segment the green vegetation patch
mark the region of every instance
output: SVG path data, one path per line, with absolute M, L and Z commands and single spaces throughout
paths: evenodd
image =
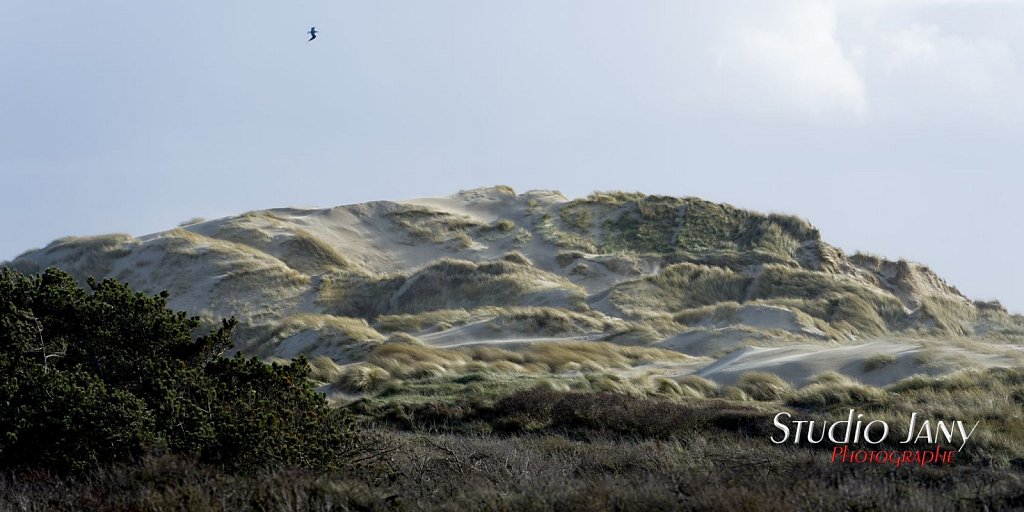
M 161 452 L 190 457 L 234 471 L 253 471 L 266 466 L 289 465 L 322 469 L 337 468 L 346 464 L 346 452 L 355 447 L 355 437 L 340 415 L 309 385 L 307 364 L 279 366 L 241 357 L 229 359 L 220 356 L 229 346 L 234 320 L 225 320 L 220 328 L 196 337 L 200 319 L 166 309 L 167 294 L 146 297 L 113 280 L 90 281 L 91 292 L 81 289 L 69 275 L 54 268 L 32 278 L 4 268 L 0 274 L 0 400 L 5 408 L 0 420 L 0 468 L 77 472 L 116 462 L 135 462 L 146 453 Z

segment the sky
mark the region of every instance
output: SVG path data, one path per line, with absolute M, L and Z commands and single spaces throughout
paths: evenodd
M 479 186 L 507 184 L 519 191 L 554 188 L 573 198 L 603 189 L 701 197 L 746 208 L 800 215 L 818 226 L 826 240 L 851 253 L 857 250 L 925 263 L 973 299 L 999 299 L 1013 312 L 1024 313 L 1024 271 L 1020 267 L 1024 180 L 1024 2 L 1004 0 L 750 0 L 722 1 L 530 0 L 246 1 L 4 0 L 0 16 L 0 261 L 64 236 L 125 232 L 138 235 L 164 230 L 195 217 L 214 218 L 256 209 L 289 206 L 333 206 L 374 200 L 440 196 Z M 320 33 L 311 43 L 305 33 L 314 24 Z

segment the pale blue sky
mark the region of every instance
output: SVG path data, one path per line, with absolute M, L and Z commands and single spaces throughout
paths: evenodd
M 1023 2 L 974 0 L 748 0 L 729 2 L 567 0 L 457 0 L 364 2 L 325 0 L 139 2 L 126 0 L 6 0 L 0 8 L 0 210 L 0 260 L 63 236 L 123 232 L 139 235 L 165 229 L 196 215 L 209 218 L 277 206 L 330 206 L 372 200 L 444 195 L 466 188 L 502 183 L 520 190 L 550 187 L 574 197 L 609 188 L 700 197 L 760 210 L 794 213 L 812 220 L 836 246 L 923 261 L 974 298 L 998 298 L 1016 312 L 1024 312 L 1024 272 L 1020 268 L 1024 141 Z M 305 32 L 315 23 L 321 34 L 309 44 Z

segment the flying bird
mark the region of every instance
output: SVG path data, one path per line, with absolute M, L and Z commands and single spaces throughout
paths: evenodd
M 317 38 L 317 32 L 315 27 L 316 26 L 312 27 L 311 28 L 308 32 L 311 36 L 311 38 L 307 41 L 311 41 Z

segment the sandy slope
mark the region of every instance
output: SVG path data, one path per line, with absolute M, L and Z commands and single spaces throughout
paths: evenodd
M 875 341 L 856 345 L 823 347 L 817 344 L 798 344 L 772 348 L 746 347 L 736 350 L 695 373 L 700 376 L 725 384 L 734 384 L 744 373 L 753 371 L 775 373 L 795 386 L 803 386 L 814 376 L 825 372 L 834 371 L 870 385 L 888 385 L 910 375 L 919 374 L 937 375 L 968 367 L 1010 367 L 1022 364 L 1021 355 L 992 353 L 991 346 L 979 346 L 975 352 L 958 347 L 941 347 L 925 349 L 922 345 L 889 341 Z M 876 354 L 886 354 L 894 357 L 895 361 L 878 368 L 869 370 L 865 368 L 865 360 Z M 929 350 L 928 359 L 922 358 L 923 350 Z
M 372 325 L 377 315 L 394 312 L 370 310 L 354 298 L 366 284 L 366 294 L 387 294 L 375 302 L 385 308 L 403 304 L 420 271 L 447 259 L 481 263 L 505 261 L 513 251 L 525 259 L 529 269 L 502 280 L 462 283 L 467 292 L 492 301 L 511 296 L 534 302 L 481 304 L 458 307 L 548 305 L 575 311 L 586 309 L 615 317 L 622 324 L 656 318 L 646 337 L 629 341 L 700 356 L 696 363 L 650 364 L 646 368 L 669 374 L 694 373 L 729 385 L 747 371 L 771 371 L 798 385 L 823 371 L 836 371 L 870 384 L 886 384 L 915 373 L 939 374 L 966 367 L 1021 365 L 1023 351 L 987 343 L 916 342 L 894 337 L 866 337 L 822 331 L 832 328 L 793 308 L 735 298 L 731 304 L 684 326 L 670 322 L 687 290 L 665 290 L 653 285 L 636 288 L 648 295 L 635 303 L 669 308 L 658 312 L 644 306 L 625 313 L 610 294 L 616 285 L 637 283 L 660 275 L 668 264 L 662 255 L 642 251 L 591 253 L 562 246 L 543 223 L 569 230 L 559 209 L 571 202 L 556 191 L 533 191 L 517 195 L 505 186 L 459 192 L 451 196 L 394 202 L 384 201 L 322 209 L 279 208 L 197 223 L 137 238 L 126 235 L 63 239 L 19 257 L 12 266 L 31 273 L 56 265 L 78 276 L 114 277 L 148 293 L 169 290 L 171 307 L 209 318 L 236 316 L 241 320 L 245 336 L 258 341 L 243 349 L 271 357 L 324 354 L 340 362 L 350 362 L 363 350 L 347 334 L 313 325 L 277 338 L 270 335 L 286 319 L 299 315 L 363 316 Z M 915 322 L 925 307 L 965 309 L 968 323 L 983 314 L 957 291 L 922 266 L 868 256 L 844 257 L 835 249 L 813 240 L 802 245 L 819 247 L 833 262 L 814 261 L 827 282 L 872 289 L 872 294 L 890 298 Z M 531 343 L 620 339 L 600 330 L 554 335 L 513 330 L 496 331 L 493 324 L 481 321 L 417 334 L 426 344 L 439 348 L 492 343 L 511 349 Z M 896 362 L 865 372 L 863 361 L 876 354 L 891 354 Z M 751 266 L 735 270 L 738 276 L 759 276 L 764 267 Z M 1007 325 L 979 326 L 975 332 L 999 332 Z M 420 291 L 415 307 L 431 299 L 431 290 Z M 609 224 L 594 223 L 593 236 L 601 237 Z M 528 289 L 503 295 L 494 286 Z M 339 283 L 329 299 L 324 294 L 330 283 Z M 394 289 L 386 287 L 390 278 L 401 285 Z

